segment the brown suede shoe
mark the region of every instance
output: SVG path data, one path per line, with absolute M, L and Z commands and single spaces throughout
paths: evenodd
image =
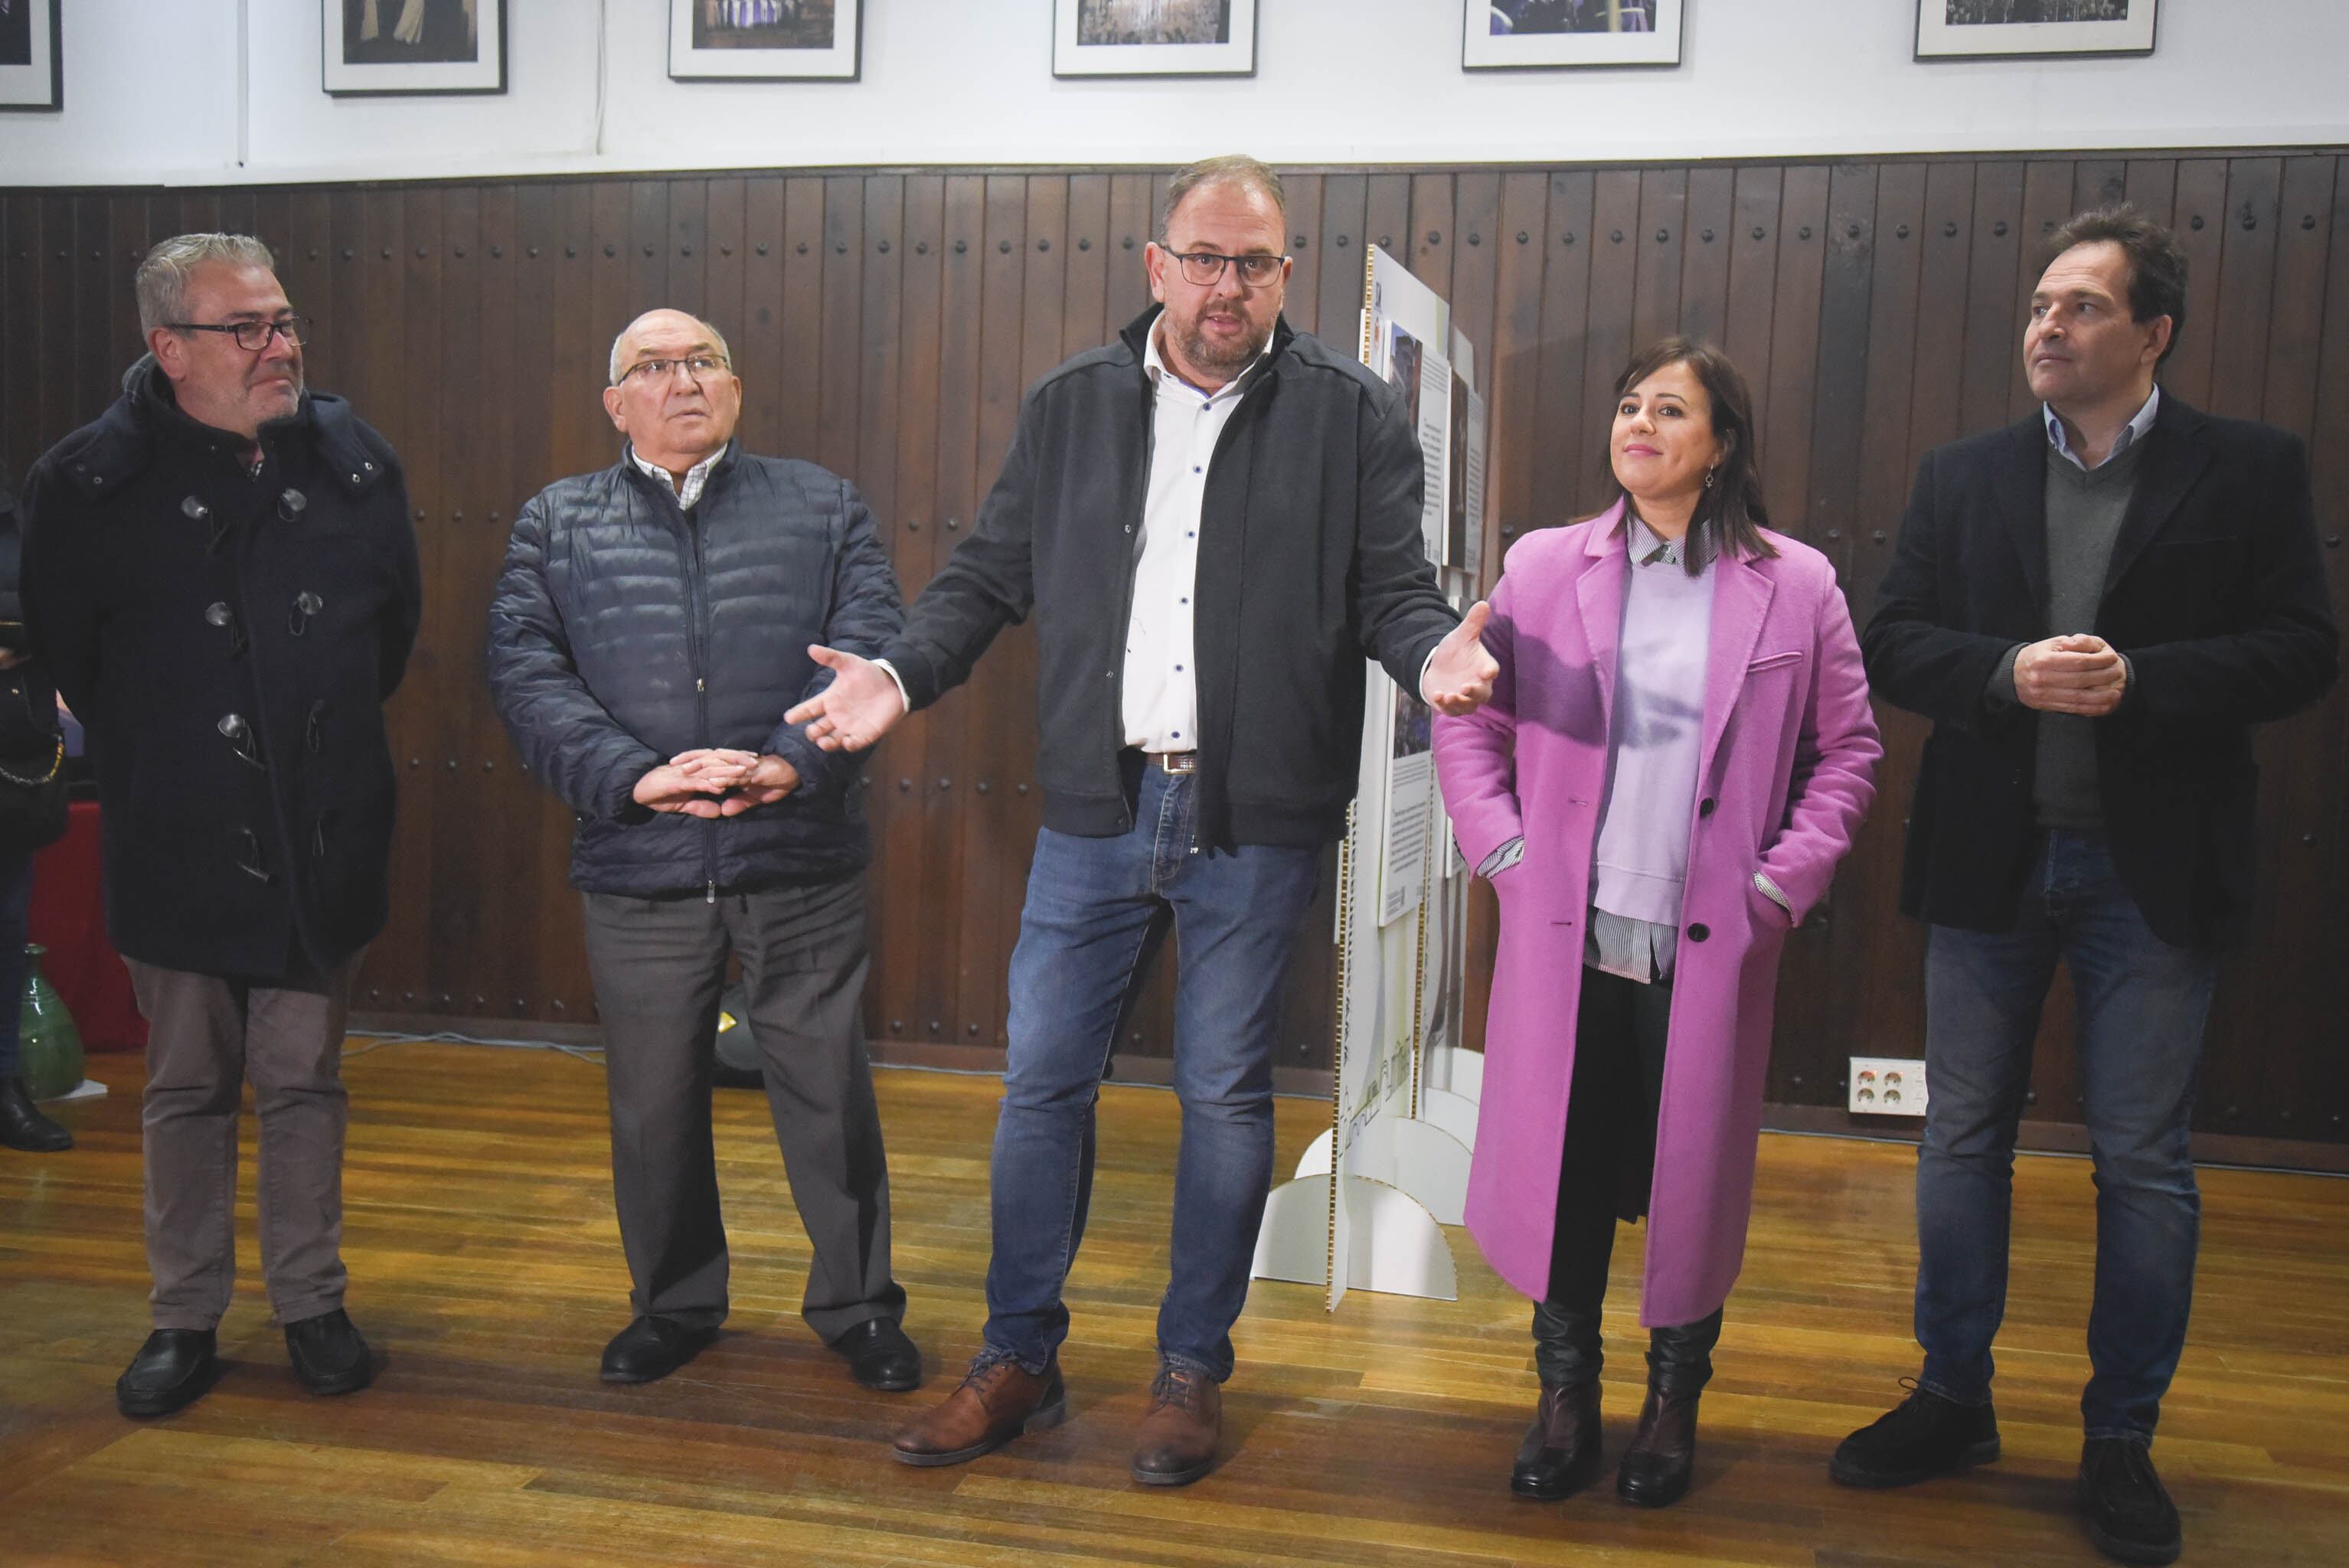
M 990 1361 L 975 1367 L 947 1399 L 898 1431 L 893 1439 L 894 1458 L 909 1465 L 931 1467 L 961 1463 L 998 1449 L 1022 1433 L 1057 1426 L 1066 1416 L 1065 1392 L 1056 1357 L 1040 1374 L 1030 1374 L 1009 1360 Z
M 1214 1378 L 1191 1368 L 1170 1365 L 1163 1367 L 1150 1390 L 1151 1405 L 1139 1428 L 1132 1472 L 1134 1480 L 1145 1485 L 1174 1486 L 1187 1484 L 1205 1475 L 1214 1464 L 1221 1416 L 1220 1385 Z

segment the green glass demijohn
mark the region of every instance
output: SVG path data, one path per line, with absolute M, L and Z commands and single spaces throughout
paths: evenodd
M 36 1100 L 57 1098 L 78 1088 L 83 1080 L 85 1062 L 83 1044 L 77 1026 L 61 996 L 47 980 L 40 961 L 46 948 L 35 944 L 26 944 L 26 984 L 20 1005 L 20 1070 L 29 1096 Z

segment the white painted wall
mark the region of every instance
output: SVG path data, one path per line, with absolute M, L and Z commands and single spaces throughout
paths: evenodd
M 1259 70 L 1253 79 L 1055 81 L 1049 67 L 1050 0 L 867 0 L 863 80 L 850 84 L 677 84 L 666 78 L 666 0 L 509 0 L 510 89 L 504 97 L 330 100 L 320 90 L 320 0 L 65 0 L 66 108 L 61 115 L 0 114 L 0 184 L 205 183 L 850 164 L 1163 164 L 1238 148 L 1283 163 L 1536 162 L 2005 150 L 2334 144 L 2349 139 L 2349 2 L 2333 0 L 2162 0 L 2157 53 L 2149 58 L 1924 64 L 1910 59 L 1914 0 L 1689 0 L 1684 63 L 1679 69 L 1462 74 L 1460 0 L 1259 0 Z M 605 10 L 607 82 L 599 139 L 597 16 Z

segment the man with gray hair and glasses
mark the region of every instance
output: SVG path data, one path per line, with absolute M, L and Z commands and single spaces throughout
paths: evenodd
M 403 477 L 392 448 L 339 398 L 305 387 L 305 321 L 292 312 L 265 245 L 245 235 L 189 233 L 155 245 L 136 273 L 147 354 L 129 369 L 115 404 L 41 458 L 26 486 L 23 595 L 31 643 L 88 732 L 101 800 L 107 922 L 150 1028 L 142 1116 L 153 1332 L 117 1385 L 124 1414 L 159 1417 L 200 1398 L 216 1374 L 216 1326 L 231 1304 L 240 1099 L 249 1078 L 259 1119 L 259 1224 L 264 1277 L 297 1377 L 313 1394 L 351 1393 L 372 1377 L 368 1347 L 344 1311 L 340 1190 L 347 1102 L 338 1068 L 347 1000 L 360 954 L 384 924 L 395 783 L 381 710 L 402 676 L 419 621 L 419 579 Z
M 802 1315 L 864 1386 L 894 1392 L 918 1385 L 920 1357 L 899 1326 L 905 1296 L 892 1276 L 886 1169 L 860 1008 L 867 962 L 864 870 L 870 856 L 857 758 L 821 750 L 783 716 L 833 678 L 806 651 L 817 642 L 875 654 L 903 624 L 898 588 L 871 513 L 852 484 L 809 462 L 748 454 L 734 438 L 742 391 L 717 328 L 678 310 L 655 310 L 632 322 L 615 342 L 602 404 L 625 443 L 611 468 L 556 481 L 522 509 L 492 608 L 487 664 L 498 709 L 528 768 L 577 814 L 570 877 L 584 897 L 586 951 L 605 1037 L 616 1202 L 635 1315 L 603 1353 L 603 1379 L 636 1383 L 665 1377 L 712 1341 L 728 1311 L 729 1251 L 719 1210 L 711 1126 L 712 1034 L 730 954 L 739 955 L 776 1136 L 812 1251 Z

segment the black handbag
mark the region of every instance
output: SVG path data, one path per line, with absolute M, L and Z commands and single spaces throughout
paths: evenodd
M 40 713 L 21 666 L 0 672 L 0 849 L 24 852 L 45 846 L 64 836 L 67 823 L 65 743 L 53 709 Z

